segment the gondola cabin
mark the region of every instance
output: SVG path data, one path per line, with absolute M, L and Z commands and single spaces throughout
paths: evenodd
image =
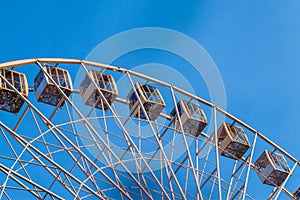
M 237 160 L 241 158 L 249 148 L 250 146 L 247 136 L 242 128 L 238 126 L 224 122 L 219 128 L 217 132 L 219 145 L 219 151 L 221 155 Z
M 21 108 L 24 103 L 24 101 L 12 87 L 10 87 L 8 83 L 6 83 L 4 79 L 0 78 L 0 110 L 1 110 L 9 112 L 16 114 L 20 111 Z M 25 97 L 29 96 L 28 95 L 28 85 L 27 80 L 25 74 L 20 73 L 12 70 L 1 70 L 0 72 L 3 77 L 16 89 Z
M 63 99 L 63 95 L 59 90 L 42 70 L 41 70 L 35 78 L 34 83 L 35 95 L 38 100 L 38 102 L 41 102 L 54 106 L 62 107 L 65 103 L 65 99 Z M 44 68 L 54 81 L 65 94 L 65 95 L 69 97 L 71 93 L 72 89 L 72 84 L 70 76 L 68 71 L 60 68 L 49 66 L 45 66 Z
M 259 177 L 264 184 L 267 184 L 273 186 L 279 186 L 284 182 L 288 175 L 290 171 L 289 167 L 283 155 L 274 152 L 270 152 L 266 149 L 261 155 L 255 162 L 254 164 L 259 176 Z
M 184 132 L 192 135 L 196 137 L 198 136 L 207 125 L 207 121 L 206 116 L 203 110 L 199 105 L 192 102 L 188 102 L 184 100 L 180 100 L 177 104 L 179 115 L 184 131 Z M 173 124 L 174 122 L 175 129 L 180 129 L 179 119 L 175 107 L 171 112 L 170 114 L 173 119 Z
M 102 109 L 103 104 L 103 108 L 106 112 L 108 109 L 108 105 L 102 100 L 99 92 L 98 89 L 100 90 L 106 99 L 109 104 L 111 105 L 118 95 L 118 92 L 116 84 L 114 79 L 111 75 L 102 73 L 102 72 L 97 71 L 93 70 L 90 70 L 89 73 L 91 77 L 95 82 L 97 86 L 97 88 L 88 75 L 86 75 L 80 85 L 80 92 L 82 99 L 85 104 L 86 105 L 90 106 L 94 106 L 97 108 Z M 97 103 L 96 105 L 94 104 Z
M 166 105 L 159 91 L 156 87 L 146 84 L 136 83 L 135 85 L 135 90 L 133 88 L 129 93 L 127 97 L 127 101 L 129 102 L 129 107 L 131 110 L 131 114 L 138 118 L 146 119 L 146 116 L 143 111 L 139 103 L 138 98 L 138 96 L 141 100 L 141 102 L 145 109 L 147 114 L 148 114 L 150 120 L 156 120 L 157 118 L 165 107 Z M 136 89 L 137 94 L 137 96 L 135 92 L 135 91 Z

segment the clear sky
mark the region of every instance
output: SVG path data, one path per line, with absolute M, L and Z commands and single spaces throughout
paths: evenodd
M 44 57 L 60 57 L 84 59 L 95 46 L 106 38 L 125 30 L 141 27 L 163 27 L 179 31 L 193 38 L 205 48 L 217 65 L 222 75 L 226 90 L 228 111 L 248 123 L 284 148 L 300 160 L 299 144 L 300 138 L 299 113 L 300 109 L 300 44 L 300 0 L 263 0 L 239 1 L 233 0 L 219 1 L 215 0 L 183 1 L 136 1 L 88 0 L 84 1 L 30 0 L 28 1 L 0 1 L 0 62 L 27 58 Z M 126 68 L 126 63 L 117 62 Z

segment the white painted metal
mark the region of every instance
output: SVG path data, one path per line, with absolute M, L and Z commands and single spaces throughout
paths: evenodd
M 287 182 L 294 178 L 293 173 L 299 169 L 300 164 L 297 159 L 271 140 L 247 124 L 222 109 L 203 99 L 162 81 L 127 69 L 93 62 L 73 59 L 47 58 L 14 61 L 0 64 L 0 69 L 24 67 L 36 67 L 43 71 L 48 81 L 52 83 L 64 98 L 59 103 L 51 109 L 43 110 L 38 104 L 34 98 L 27 98 L 10 85 L 25 103 L 18 116 L 10 116 L 13 120 L 12 124 L 0 116 L 0 126 L 3 143 L 7 145 L 5 151 L 0 152 L 0 163 L 1 199 L 14 199 L 18 193 L 24 192 L 32 198 L 39 199 L 62 199 L 67 198 L 82 199 L 95 197 L 101 199 L 115 198 L 124 199 L 221 199 L 225 193 L 227 199 L 254 199 L 256 185 L 252 185 L 250 179 L 257 170 L 252 162 L 259 148 L 274 149 L 285 157 L 293 166 L 284 182 L 272 191 L 265 191 L 267 197 L 276 199 L 282 194 L 293 199 L 294 188 L 289 188 Z M 76 65 L 81 67 L 91 79 L 86 66 L 99 68 L 107 73 L 120 73 L 125 75 L 133 93 L 138 97 L 136 104 L 139 108 L 137 114 L 132 112 L 126 116 L 120 116 L 114 104 L 129 104 L 124 97 L 117 97 L 112 105 L 107 100 L 93 79 L 83 98 L 84 102 L 96 90 L 100 95 L 93 106 L 89 107 L 89 112 L 84 116 L 76 104 L 59 86 L 44 69 L 41 63 L 52 65 Z M 235 160 L 220 156 L 220 152 L 224 151 L 223 147 L 219 145 L 217 131 L 217 115 L 224 115 L 227 121 L 238 123 L 245 131 L 248 137 L 253 139 L 247 152 L 248 156 Z M 185 119 L 179 115 L 175 93 L 180 93 L 204 106 L 208 106 L 213 112 L 214 119 L 211 123 L 214 128 L 214 133 L 207 133 L 205 128 L 199 135 L 186 134 L 184 130 Z M 138 94 L 133 82 L 133 76 L 143 79 L 145 83 L 151 82 L 167 89 L 170 93 L 173 104 L 165 106 L 176 111 L 177 120 L 163 112 L 151 119 L 148 115 L 143 104 L 144 100 Z M 129 129 L 127 125 L 130 119 L 135 121 L 138 127 L 135 136 L 131 134 L 133 130 Z M 124 142 L 122 155 L 117 154 L 116 150 L 122 148 L 113 143 L 114 137 Z M 96 119 L 91 114 L 98 102 L 102 104 L 102 109 Z M 88 136 L 81 136 L 76 129 L 77 123 L 82 123 Z M 146 123 L 152 133 L 151 138 L 143 138 L 143 128 Z M 35 176 L 35 169 L 49 180 L 43 181 Z M 24 129 L 24 124 L 30 118 L 32 122 L 31 126 L 32 130 Z M 86 150 L 93 146 L 98 154 L 94 157 Z M 65 117 L 61 123 L 57 123 L 57 118 L 62 112 Z M 100 120 L 104 127 L 99 127 L 94 124 L 94 120 Z M 73 95 L 80 95 L 79 88 L 73 88 Z M 165 118 L 166 123 L 162 124 L 154 119 L 158 118 Z M 181 138 L 182 145 L 176 144 L 176 135 Z M 177 151 L 182 152 L 182 156 L 178 158 L 173 157 Z M 114 119 L 118 127 L 111 128 L 112 119 Z M 159 163 L 159 171 L 153 168 L 155 162 Z M 73 119 L 72 111 L 78 115 L 79 119 Z M 148 152 L 143 150 L 149 146 L 154 151 Z M 132 165 L 136 171 L 129 170 L 128 164 Z M 88 140 L 89 144 L 83 144 L 80 140 Z M 104 131 L 105 137 L 100 136 L 99 131 Z M 60 110 L 63 100 L 65 104 Z M 104 104 L 108 108 L 108 112 L 104 108 Z M 168 141 L 170 146 L 164 146 Z M 212 147 L 216 151 L 209 151 Z M 145 118 L 140 118 L 143 113 Z M 187 141 L 192 141 L 191 146 Z

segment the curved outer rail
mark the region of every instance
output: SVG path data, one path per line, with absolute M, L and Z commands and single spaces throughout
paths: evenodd
M 119 72 L 126 73 L 145 79 L 163 86 L 165 86 L 183 94 L 200 102 L 212 108 L 216 108 L 216 110 L 223 114 L 227 117 L 236 122 L 240 124 L 259 137 L 281 152 L 299 166 L 300 166 L 300 162 L 293 156 L 286 151 L 281 147 L 261 133 L 259 132 L 249 125 L 221 108 L 197 96 L 170 84 L 164 82 L 154 78 L 123 68 L 100 63 L 83 60 L 74 59 L 58 58 L 36 58 L 32 59 L 26 59 L 7 62 L 0 64 L 0 69 L 4 69 L 12 67 L 22 66 L 25 65 L 36 64 L 36 62 L 52 63 L 71 64 L 82 64 L 82 63 L 86 65 L 100 68 Z

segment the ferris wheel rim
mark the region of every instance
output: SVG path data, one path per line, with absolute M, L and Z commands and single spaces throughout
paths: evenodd
M 5 69 L 14 67 L 27 66 L 25 65 L 35 64 L 39 62 L 44 63 L 48 63 L 71 64 L 79 64 L 79 65 L 83 64 L 94 67 L 115 71 L 123 73 L 128 73 L 135 76 L 148 80 L 166 87 L 171 88 L 188 96 L 212 108 L 214 108 L 219 112 L 223 114 L 234 121 L 240 124 L 251 132 L 259 137 L 281 152 L 299 166 L 300 166 L 300 160 L 296 159 L 296 158 L 266 136 L 258 131 L 248 124 L 239 119 L 223 109 L 212 103 L 198 96 L 165 82 L 141 73 L 120 67 L 91 61 L 77 59 L 63 58 L 30 58 L 28 59 L 23 59 L 11 61 L 0 63 L 0 69 Z

